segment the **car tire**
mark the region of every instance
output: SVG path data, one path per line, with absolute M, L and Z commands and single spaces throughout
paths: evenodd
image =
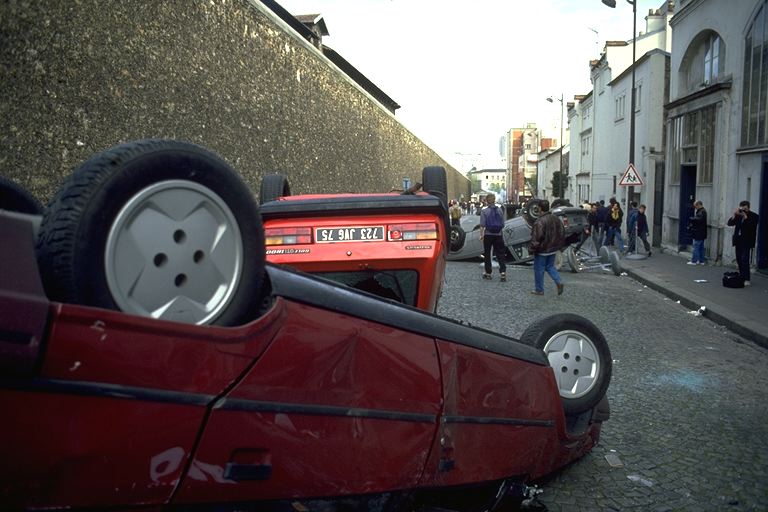
M 450 251 L 453 252 L 459 251 L 463 246 L 466 238 L 466 232 L 460 226 L 456 225 L 452 225 L 450 228 Z
M 0 209 L 21 213 L 36 215 L 42 215 L 44 209 L 41 203 L 32 194 L 16 183 L 10 180 L 0 176 Z
M 612 358 L 607 342 L 599 329 L 590 321 L 583 317 L 568 313 L 561 313 L 542 318 L 531 324 L 524 332 L 520 339 L 521 342 L 544 351 L 553 369 L 564 410 L 566 415 L 580 414 L 594 408 L 604 397 L 612 376 Z
M 523 215 L 526 221 L 532 226 L 535 222 L 541 215 L 540 205 L 544 200 L 535 198 L 528 201 L 525 206 L 523 210 Z
M 47 293 L 52 300 L 111 309 L 153 318 L 199 324 L 238 325 L 255 317 L 263 295 L 265 256 L 263 227 L 257 206 L 249 189 L 225 161 L 201 147 L 190 143 L 162 140 L 144 140 L 119 145 L 92 157 L 72 173 L 60 189 L 44 215 L 38 240 L 38 258 Z
M 610 263 L 610 256 L 611 252 L 609 248 L 606 246 L 601 246 L 599 249 L 598 253 L 599 255 L 599 259 L 602 264 L 606 264 Z
M 264 204 L 264 203 L 276 200 L 281 197 L 286 197 L 291 195 L 290 189 L 287 177 L 281 174 L 268 174 L 263 177 L 261 181 L 259 196 L 259 204 Z
M 423 191 L 435 196 L 441 200 L 442 205 L 447 212 L 448 207 L 447 200 L 448 191 L 447 190 L 447 181 L 445 168 L 441 166 L 429 166 L 423 168 L 422 175 L 422 187 Z
M 619 254 L 614 251 L 612 251 L 609 258 L 610 262 L 611 269 L 616 276 L 620 276 L 622 271 Z

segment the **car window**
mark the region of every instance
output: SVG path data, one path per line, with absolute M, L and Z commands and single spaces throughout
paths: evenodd
M 338 272 L 316 272 L 315 275 L 382 297 L 391 299 L 408 305 L 415 306 L 418 286 L 418 273 L 414 270 L 390 270 L 384 271 L 368 270 L 360 271 Z

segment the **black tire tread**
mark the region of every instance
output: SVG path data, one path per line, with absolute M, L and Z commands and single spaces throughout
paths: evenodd
M 291 196 L 289 184 L 287 176 L 277 173 L 264 175 L 261 181 L 259 196 L 259 204 L 263 204 L 267 202 L 273 201 L 281 197 Z

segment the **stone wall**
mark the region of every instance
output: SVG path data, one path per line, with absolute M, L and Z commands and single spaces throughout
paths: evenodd
M 146 138 L 172 138 L 196 142 L 216 152 L 233 165 L 257 193 L 262 175 L 278 171 L 288 175 L 293 193 L 386 191 L 401 187 L 403 176 L 419 182 L 423 165 L 444 165 L 448 171 L 449 198 L 469 193 L 469 182 L 397 121 L 395 117 L 353 83 L 315 49 L 256 0 L 128 0 L 105 2 L 98 0 L 54 0 L 43 2 L 5 0 L 0 8 L 2 80 L 0 84 L 0 174 L 17 181 L 45 202 L 51 198 L 63 177 L 93 153 L 124 141 Z

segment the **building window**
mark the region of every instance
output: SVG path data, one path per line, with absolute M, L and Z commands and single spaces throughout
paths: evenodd
M 704 71 L 704 83 L 708 84 L 714 81 L 718 76 L 720 42 L 720 38 L 716 35 L 712 35 L 707 40 L 705 44 Z
M 583 116 L 585 120 L 589 119 L 591 114 L 591 105 L 587 105 L 584 109 L 584 116 Z
M 766 137 L 766 103 L 768 99 L 768 40 L 765 27 L 766 9 L 767 0 L 763 0 L 762 5 L 747 33 L 745 40 L 745 53 L 743 83 L 744 83 L 741 139 L 742 145 L 747 147 L 765 145 L 768 141 Z
M 624 119 L 625 111 L 625 107 L 626 95 L 624 94 L 615 99 L 615 121 L 618 121 Z
M 589 155 L 589 149 L 591 138 L 592 137 L 588 135 L 586 136 L 582 136 L 581 151 L 582 156 Z
M 525 148 L 526 150 L 530 150 L 531 148 L 531 144 L 525 144 Z
M 704 30 L 696 36 L 686 51 L 682 61 L 680 87 L 678 94 L 683 95 L 688 94 L 715 83 L 724 72 L 726 49 L 724 42 L 717 33 L 710 30 Z
M 712 184 L 714 171 L 714 159 L 717 106 L 711 105 L 702 109 L 672 119 L 669 131 L 671 154 L 670 184 L 680 184 L 680 167 L 685 164 L 695 164 L 697 168 L 697 184 L 707 185 Z
M 698 176 L 698 180 L 700 184 L 711 184 L 713 180 L 714 157 L 716 122 L 716 106 L 712 105 L 701 110 L 701 131 L 699 143 L 700 154 L 698 159 L 699 163 Z

